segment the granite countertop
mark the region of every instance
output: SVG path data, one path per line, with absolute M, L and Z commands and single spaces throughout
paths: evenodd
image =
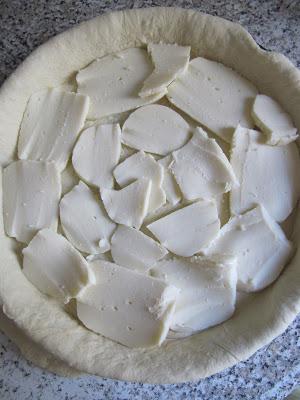
M 123 382 L 91 376 L 84 376 L 80 378 L 63 378 L 35 367 L 24 359 L 16 347 L 5 335 L 0 332 L 0 400 L 18 400 L 41 399 L 45 400 L 68 399 L 79 400 L 124 399 L 190 399 L 215 400 L 226 399 L 277 400 L 285 398 L 291 391 L 293 387 L 300 384 L 300 316 L 285 332 L 270 344 L 253 355 L 250 359 L 211 377 L 198 382 L 173 385 L 150 385 Z M 300 0 L 269 0 L 265 1 L 255 0 L 209 0 L 195 1 L 189 0 L 167 1 L 156 0 L 144 1 L 136 0 L 132 1 L 120 0 L 107 1 L 95 0 L 0 0 L 0 84 L 34 48 L 52 36 L 77 23 L 113 9 L 118 10 L 127 8 L 153 6 L 180 6 L 186 8 L 192 8 L 238 22 L 248 29 L 258 43 L 266 49 L 279 51 L 285 54 L 299 67 L 300 63 Z

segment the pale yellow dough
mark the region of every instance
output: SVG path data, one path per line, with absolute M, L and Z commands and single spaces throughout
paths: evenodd
M 80 371 L 105 377 L 153 383 L 166 383 L 196 380 L 208 376 L 247 358 L 283 331 L 300 310 L 300 255 L 299 251 L 274 284 L 253 297 L 252 301 L 244 304 L 241 310 L 225 323 L 185 339 L 170 341 L 159 348 L 139 349 L 129 349 L 86 329 L 55 302 L 51 301 L 28 282 L 20 269 L 20 260 L 14 250 L 14 242 L 3 234 L 2 212 L 0 218 L 1 252 L 0 275 L 0 300 L 5 306 L 5 311 L 28 337 L 56 359 Z M 119 50 L 152 42 L 176 43 L 184 46 L 191 45 L 193 57 L 202 56 L 220 62 L 234 69 L 254 84 L 260 92 L 270 96 L 280 103 L 291 116 L 296 127 L 300 130 L 300 73 L 283 55 L 262 51 L 247 32 L 237 24 L 191 10 L 184 10 L 173 8 L 150 8 L 111 13 L 84 23 L 52 39 L 31 54 L 2 86 L 0 93 L 0 159 L 4 165 L 12 159 L 15 153 L 19 126 L 29 95 L 48 86 L 56 87 L 68 83 L 76 71 L 83 68 L 96 58 Z M 295 242 L 299 244 L 300 232 L 296 229 Z

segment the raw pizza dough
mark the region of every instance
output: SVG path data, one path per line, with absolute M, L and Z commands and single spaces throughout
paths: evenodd
M 154 383 L 168 383 L 196 380 L 208 376 L 247 358 L 286 329 L 300 310 L 300 250 L 296 253 L 293 259 L 276 282 L 265 290 L 255 295 L 251 302 L 245 303 L 241 312 L 236 313 L 231 319 L 220 325 L 185 339 L 170 341 L 162 346 L 148 349 L 129 349 L 86 329 L 55 302 L 51 301 L 28 282 L 20 269 L 20 259 L 14 249 L 16 244 L 4 234 L 1 213 L 0 222 L 1 263 L 0 268 L 0 301 L 5 305 L 5 313 L 10 316 L 21 331 L 47 352 L 73 368 L 88 373 L 118 379 Z M 233 68 L 256 85 L 260 92 L 272 97 L 282 105 L 291 116 L 296 127 L 300 130 L 300 72 L 283 56 L 276 53 L 269 53 L 260 49 L 251 37 L 241 26 L 222 19 L 193 11 L 173 8 L 149 8 L 111 13 L 84 23 L 57 36 L 41 46 L 30 55 L 2 86 L 0 93 L 0 160 L 4 166 L 14 158 L 19 126 L 29 96 L 36 91 L 49 86 L 59 86 L 68 84 L 74 73 L 98 57 L 124 49 L 152 42 L 177 43 L 184 46 L 191 45 L 193 57 L 202 56 L 222 63 Z M 300 243 L 300 221 L 296 219 L 295 242 Z

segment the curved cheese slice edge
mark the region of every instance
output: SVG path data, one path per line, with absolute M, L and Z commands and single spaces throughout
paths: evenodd
M 167 156 L 157 161 L 159 165 L 161 165 L 164 169 L 163 180 L 162 187 L 166 195 L 166 199 L 171 205 L 175 205 L 180 202 L 182 195 L 178 185 L 170 168 L 171 167 L 173 163 L 173 159 L 172 155 L 167 155 Z
M 122 129 L 122 142 L 128 146 L 137 149 L 160 155 L 167 155 L 171 152 L 181 147 L 186 143 L 190 136 L 190 126 L 180 115 L 172 109 L 163 105 L 157 104 L 145 106 L 133 112 L 125 122 Z
M 267 143 L 270 145 L 285 145 L 296 140 L 299 136 L 291 118 L 282 108 L 278 103 L 268 96 L 259 94 L 256 97 L 252 107 L 252 112 L 251 114 L 256 126 L 258 126 L 267 136 Z
M 125 112 L 156 101 L 163 97 L 167 90 L 145 98 L 138 97 L 138 93 L 144 81 L 152 71 L 152 63 L 145 49 L 138 48 L 130 48 L 115 54 L 110 54 L 94 61 L 85 68 L 78 72 L 76 78 L 78 89 L 78 93 L 84 94 L 90 97 L 91 102 L 88 114 L 88 119 L 99 119 L 107 116 Z
M 238 290 L 249 292 L 261 290 L 271 284 L 279 275 L 284 267 L 293 255 L 293 248 L 292 243 L 287 240 L 284 233 L 279 225 L 273 220 L 262 206 L 258 205 L 257 207 L 243 214 L 231 218 L 228 223 L 223 226 L 215 239 L 206 249 L 202 249 L 202 253 L 208 256 L 223 254 L 235 256 L 237 260 L 238 286 Z
M 87 185 L 81 182 L 62 198 L 60 202 L 60 219 L 63 230 L 69 241 L 79 250 L 88 254 L 96 254 L 105 252 L 110 249 L 109 240 L 115 229 L 116 225 L 108 216 L 102 204 L 101 199 L 97 199 L 93 192 L 89 189 Z
M 111 241 L 111 252 L 113 260 L 118 264 L 125 267 L 142 272 L 147 272 L 152 265 L 165 256 L 168 252 L 163 246 L 145 234 L 133 228 L 119 225 L 113 235 Z
M 139 229 L 140 228 L 147 213 L 148 209 L 152 183 L 150 179 L 139 179 L 120 190 L 106 189 L 101 190 L 100 194 L 105 208 L 109 216 L 114 222 Z
M 90 264 L 96 278 L 96 284 L 86 289 L 77 300 L 77 311 L 78 317 L 86 327 L 117 342 L 129 347 L 147 347 L 155 345 L 161 345 L 167 335 L 173 314 L 178 291 L 175 287 L 168 285 L 162 281 L 128 269 L 113 263 L 98 260 Z
M 184 258 L 174 257 L 170 259 L 160 261 L 150 269 L 151 275 L 163 280 L 167 283 L 176 286 L 179 290 L 176 303 L 175 310 L 170 328 L 170 336 L 184 337 L 196 332 L 218 324 L 226 320 L 231 317 L 235 309 L 237 276 L 236 267 L 236 258 L 221 255 L 208 258 L 199 256 L 189 258 Z
M 58 222 L 58 206 L 61 194 L 61 177 L 54 163 L 43 162 L 35 161 L 19 160 L 8 165 L 3 172 L 3 214 L 5 231 L 8 236 L 15 237 L 19 242 L 28 243 L 40 229 L 46 228 L 50 228 L 56 231 Z
M 119 124 L 101 124 L 86 129 L 80 136 L 74 148 L 72 156 L 72 163 L 75 170 L 80 178 L 89 184 L 99 188 L 113 188 L 114 184 L 114 180 L 112 174 L 114 167 L 118 164 L 121 152 L 121 132 Z
M 95 277 L 88 264 L 82 256 L 65 238 L 49 229 L 42 229 L 37 234 L 23 251 L 23 272 L 29 281 L 41 292 L 50 296 L 58 298 L 66 303 L 72 298 L 76 298 L 81 293 L 90 285 L 95 283 Z
M 179 256 L 188 257 L 193 255 L 209 244 L 217 235 L 220 228 L 220 222 L 215 201 L 211 200 L 202 200 L 175 211 L 162 218 L 146 226 L 160 242 L 165 247 L 170 251 Z
M 70 92 L 65 92 L 58 89 L 45 89 L 33 94 L 28 101 L 21 124 L 18 145 L 18 158 L 41 161 L 53 161 L 61 172 L 66 166 L 79 133 L 83 126 L 89 107 L 89 99 L 87 96 Z

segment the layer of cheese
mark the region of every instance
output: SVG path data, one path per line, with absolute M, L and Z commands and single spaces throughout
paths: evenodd
M 172 155 L 169 155 L 159 160 L 158 161 L 158 165 L 159 164 L 164 168 L 163 179 L 162 187 L 165 193 L 167 201 L 171 204 L 174 205 L 181 201 L 182 195 L 180 189 L 177 183 L 171 170 L 171 167 L 174 162 Z
M 28 243 L 39 230 L 45 228 L 50 228 L 56 231 L 58 220 L 58 206 L 61 194 L 61 182 L 60 175 L 54 163 L 20 160 L 12 163 L 3 170 L 3 212 L 5 232 L 8 236 L 15 237 L 19 242 Z

